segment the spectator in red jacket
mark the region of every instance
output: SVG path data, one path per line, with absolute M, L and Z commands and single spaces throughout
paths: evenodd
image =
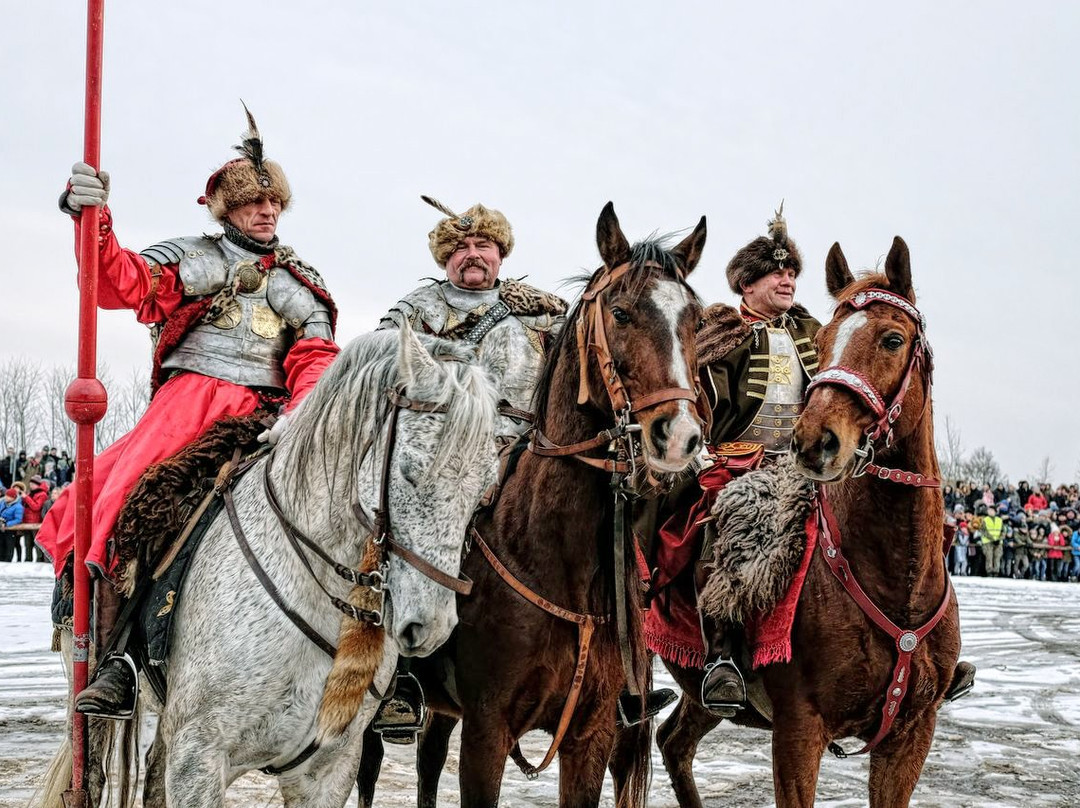
M 1040 488 L 1035 490 L 1029 497 L 1024 507 L 1036 513 L 1048 509 L 1048 501 Z
M 49 496 L 49 483 L 39 476 L 35 476 L 30 479 L 31 487 L 30 492 L 22 497 L 22 502 L 24 510 L 23 523 L 28 524 L 40 524 L 42 517 L 42 506 Z
M 1049 562 L 1049 580 L 1058 581 L 1064 580 L 1066 568 L 1063 548 L 1067 546 L 1068 542 L 1061 531 L 1057 524 L 1053 524 L 1046 540 L 1049 547 L 1047 555 Z

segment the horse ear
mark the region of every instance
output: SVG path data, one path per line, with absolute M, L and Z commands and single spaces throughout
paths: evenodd
M 682 275 L 684 279 L 692 272 L 700 260 L 706 240 L 706 217 L 702 216 L 699 222 L 690 235 L 671 250 L 672 254 L 676 256 L 683 268 Z
M 437 363 L 422 343 L 420 342 L 407 319 L 401 322 L 398 358 L 398 379 L 400 384 L 407 385 L 419 378 L 423 377 L 425 373 L 437 371 Z
M 613 207 L 613 203 L 609 201 L 602 210 L 597 224 L 597 244 L 602 260 L 607 268 L 612 269 L 628 261 L 630 257 L 630 245 L 622 231 Z
M 911 277 L 910 256 L 908 247 L 901 237 L 895 235 L 893 243 L 885 262 L 885 272 L 891 290 L 913 302 L 914 302 L 914 295 Z
M 832 297 L 837 298 L 840 291 L 850 284 L 854 282 L 854 278 L 850 270 L 846 259 L 838 242 L 835 242 L 828 253 L 826 261 L 826 273 L 827 289 Z

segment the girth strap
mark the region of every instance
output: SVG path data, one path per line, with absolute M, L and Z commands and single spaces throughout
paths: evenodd
M 596 626 L 607 622 L 609 617 L 572 612 L 551 602 L 536 593 L 510 572 L 497 557 L 474 526 L 470 533 L 486 559 L 503 581 L 528 602 L 557 618 L 576 624 L 578 628 L 578 650 L 574 676 L 551 744 L 539 766 L 530 766 L 521 752 L 517 743 L 510 754 L 528 779 L 534 779 L 552 762 L 565 735 L 578 703 L 585 675 L 591 642 Z

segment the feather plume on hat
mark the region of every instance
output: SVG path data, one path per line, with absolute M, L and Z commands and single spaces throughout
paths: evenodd
M 248 159 L 259 173 L 263 173 L 263 143 L 255 119 L 245 103 L 241 100 L 248 122 L 248 130 L 242 137 L 241 145 L 234 146 L 235 150 Z

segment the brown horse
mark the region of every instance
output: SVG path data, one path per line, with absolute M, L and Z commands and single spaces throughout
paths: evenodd
M 640 595 L 631 543 L 617 543 L 615 523 L 623 494 L 612 488 L 612 469 L 620 476 L 633 464 L 639 472 L 670 473 L 685 469 L 702 445 L 702 423 L 696 410 L 694 333 L 701 317 L 701 306 L 685 280 L 700 258 L 706 235 L 704 217 L 689 236 L 670 251 L 654 241 L 629 247 L 609 202 L 599 218 L 596 237 L 604 266 L 595 272 L 553 346 L 535 395 L 536 426 L 529 449 L 522 453 L 493 507 L 477 516 L 472 550 L 462 569 L 474 582 L 472 595 L 458 600 L 459 624 L 451 641 L 437 655 L 414 666 L 435 713 L 418 747 L 420 805 L 434 805 L 449 735 L 459 716 L 463 722 L 459 770 L 462 807 L 497 805 L 507 756 L 511 755 L 533 776 L 558 753 L 560 806 L 597 806 L 615 731 L 616 699 L 627 683 L 620 636 L 624 634 L 635 690 L 644 693 L 649 679 L 640 618 Z M 628 756 L 628 777 L 619 796 L 622 805 L 644 804 L 649 754 L 647 741 Z M 535 770 L 522 759 L 516 741 L 537 728 L 556 738 L 544 761 Z M 362 805 L 371 802 L 382 749 L 366 742 L 359 780 Z M 604 454 L 626 432 L 639 433 L 642 453 Z M 620 633 L 617 614 L 626 620 Z
M 755 708 L 740 712 L 734 723 L 771 729 L 775 800 L 780 808 L 813 806 L 821 757 L 827 748 L 844 757 L 834 738 L 857 737 L 869 743 L 858 751 L 870 753 L 869 805 L 873 808 L 907 807 L 932 741 L 937 711 L 953 678 L 960 646 L 958 610 L 943 560 L 943 504 L 933 434 L 931 395 L 932 360 L 913 292 L 908 247 L 896 237 L 882 273 L 854 280 L 838 243 L 827 258 L 827 286 L 838 304 L 833 319 L 817 335 L 821 371 L 810 385 L 805 408 L 795 427 L 793 449 L 797 469 L 818 483 L 818 524 L 823 525 L 798 603 L 792 638 L 792 661 L 759 668 L 747 685 Z M 678 706 L 656 734 L 680 806 L 702 806 L 691 769 L 699 740 L 722 720 L 700 705 L 701 671 L 666 665 L 684 691 Z M 621 737 L 612 768 L 618 780 L 625 765 L 622 750 L 633 748 L 635 729 Z

